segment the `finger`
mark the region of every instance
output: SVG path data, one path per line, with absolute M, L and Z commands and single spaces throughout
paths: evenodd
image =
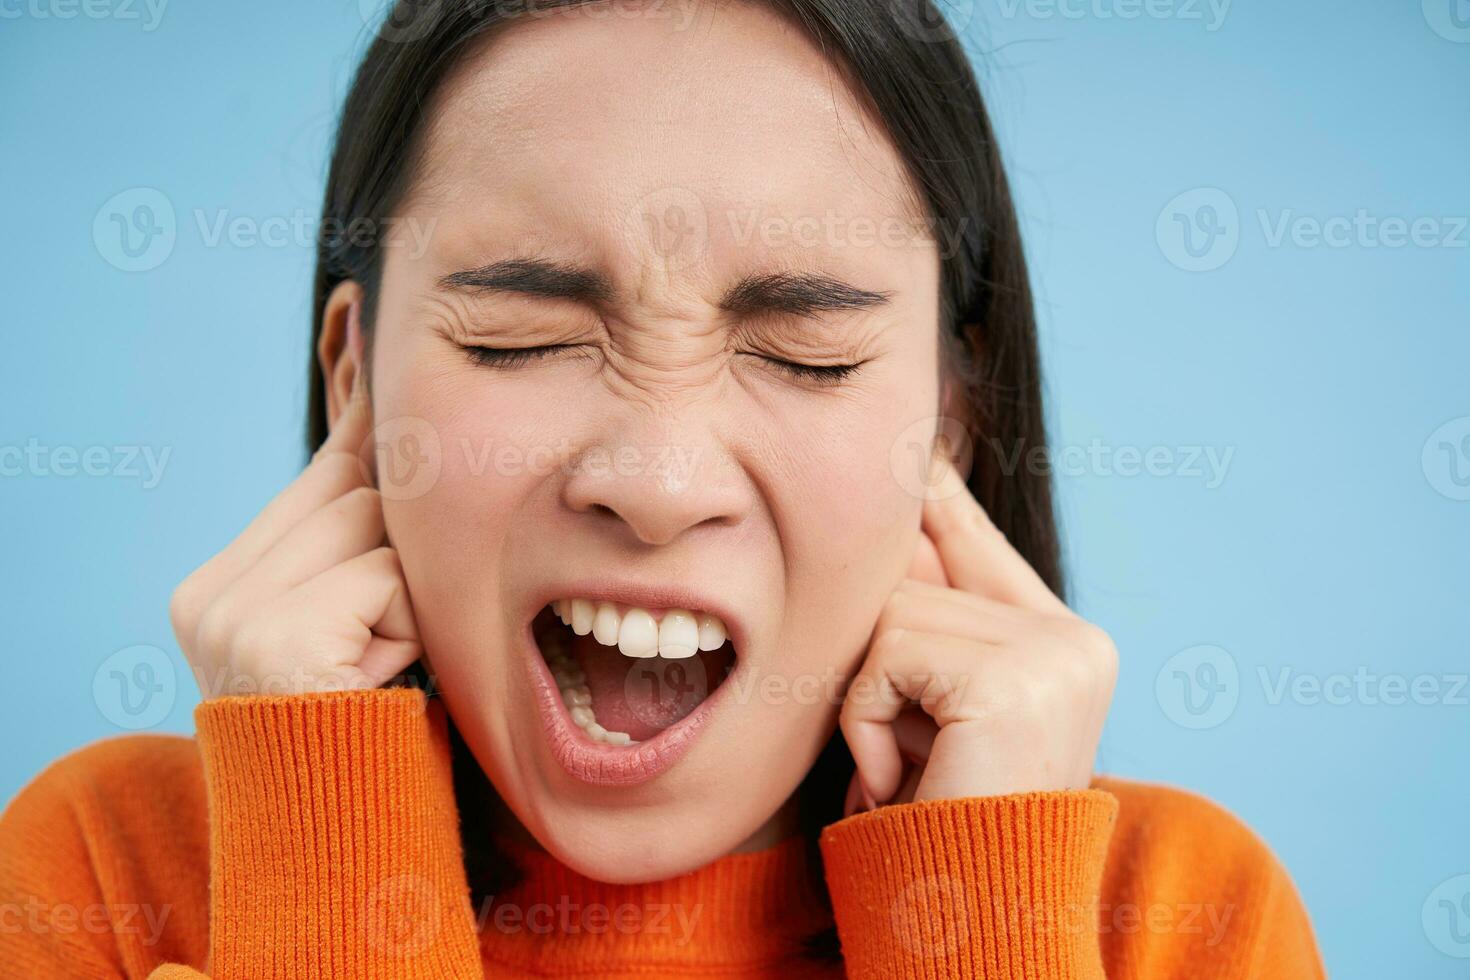
M 360 458 L 360 453 L 371 431 L 371 402 L 363 375 L 359 372 L 355 379 L 349 398 L 338 418 L 332 423 L 328 437 L 314 454 L 314 459 L 334 453 L 349 453 L 355 458 Z
M 922 526 L 934 542 L 949 581 L 957 588 L 1039 611 L 1053 612 L 1066 608 L 1009 542 L 970 492 L 951 461 L 940 456 L 936 461 L 941 473 L 935 492 L 924 504 Z
M 910 706 L 895 719 L 893 726 L 895 737 L 905 764 L 903 777 L 890 803 L 910 802 L 914 799 L 927 769 L 935 740 L 940 730 L 936 723 L 918 706 Z
M 293 527 L 324 505 L 366 483 L 360 465 L 341 453 L 308 465 L 293 483 L 278 494 L 234 540 L 188 576 L 179 588 L 184 619 L 193 619 L 232 585 Z
M 243 607 L 258 606 L 327 570 L 383 545 L 385 536 L 384 523 L 380 495 L 370 487 L 359 486 L 330 502 L 305 518 L 283 536 L 230 586 L 221 597 L 221 601 Z
M 977 651 L 985 645 L 970 640 L 937 634 L 894 629 L 875 639 L 866 662 L 849 685 L 838 721 L 869 796 L 884 803 L 897 791 L 903 775 L 903 755 L 893 723 L 914 700 L 940 727 L 959 718 L 954 712 L 978 662 Z
M 319 574 L 290 593 L 290 601 L 294 606 L 333 610 L 347 616 L 345 628 L 360 641 L 358 649 L 365 649 L 373 635 L 392 640 L 418 641 L 419 637 L 412 608 L 396 550 L 389 547 L 380 547 L 335 566 Z
M 913 706 L 900 713 L 893 723 L 894 734 L 901 755 L 908 762 L 921 765 L 927 762 L 932 752 L 933 744 L 940 729 L 936 722 L 918 706 Z
M 945 634 L 994 643 L 1024 640 L 1040 623 L 1041 618 L 1028 611 L 990 598 L 907 578 L 897 587 L 884 607 L 874 631 L 875 636 L 892 628 Z
M 951 584 L 945 574 L 941 558 L 932 539 L 921 529 L 919 533 L 914 555 L 906 575 L 908 579 L 926 582 L 938 586 L 947 586 Z
M 391 679 L 400 675 L 420 657 L 423 648 L 416 640 L 395 640 L 374 636 L 370 641 L 356 669 L 369 681 L 371 687 L 381 687 Z
M 200 598 L 198 604 L 206 604 L 232 584 L 281 538 L 310 514 L 355 488 L 368 485 L 368 471 L 357 454 L 344 451 L 347 445 L 360 446 L 366 438 L 365 424 L 370 415 L 366 392 L 359 384 L 331 435 L 300 475 L 265 506 L 262 510 L 232 542 L 190 575 L 190 591 Z
M 402 672 L 423 654 L 396 550 L 382 546 L 321 573 L 288 594 L 283 601 L 285 619 L 320 623 L 314 644 L 323 650 L 315 663 L 306 665 L 313 690 L 341 684 L 351 689 L 377 687 Z M 330 610 L 338 617 L 332 621 L 324 621 L 322 610 Z
M 864 805 L 861 782 L 857 772 L 854 772 L 850 780 L 844 804 L 843 813 L 844 818 L 850 816 L 856 812 Z

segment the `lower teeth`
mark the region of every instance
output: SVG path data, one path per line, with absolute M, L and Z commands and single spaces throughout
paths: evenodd
M 597 722 L 593 710 L 590 690 L 587 686 L 585 673 L 560 649 L 549 649 L 544 653 L 553 677 L 574 723 L 584 731 L 593 741 L 616 746 L 639 744 L 627 732 L 609 731 Z

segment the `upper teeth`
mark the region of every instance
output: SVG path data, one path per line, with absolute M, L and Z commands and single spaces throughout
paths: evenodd
M 592 634 L 596 641 L 605 646 L 615 646 L 626 656 L 637 658 L 661 657 L 675 659 L 692 657 L 698 651 L 714 651 L 726 642 L 727 632 L 723 621 L 714 614 L 671 608 L 657 620 L 650 611 L 635 607 L 621 611 L 614 603 L 581 598 L 560 599 L 552 604 L 553 612 L 578 635 Z

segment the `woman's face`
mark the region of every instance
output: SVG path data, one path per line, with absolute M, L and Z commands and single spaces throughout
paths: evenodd
M 882 603 L 907 570 L 917 540 L 920 501 L 895 472 L 932 433 L 938 405 L 938 250 L 917 219 L 897 154 L 806 35 L 756 5 L 703 6 L 692 21 L 660 5 L 581 8 L 523 20 L 474 50 L 440 89 L 416 181 L 396 220 L 428 243 L 387 249 L 370 366 L 387 528 L 402 561 L 436 684 L 463 735 L 516 817 L 561 861 L 609 881 L 657 880 L 698 867 L 736 848 L 772 818 L 803 778 L 834 728 L 842 680 L 857 669 Z M 609 603 L 595 634 L 581 635 L 542 610 L 559 599 Z M 703 615 L 719 616 L 734 642 L 695 653 Z M 466 348 L 551 348 L 517 363 Z M 638 744 L 594 734 L 577 708 Z M 544 650 L 561 650 L 571 663 L 551 671 Z M 705 621 L 705 647 L 720 638 Z

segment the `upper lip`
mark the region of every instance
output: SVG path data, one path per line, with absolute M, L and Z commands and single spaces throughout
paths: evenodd
M 729 640 L 737 655 L 745 650 L 746 626 L 741 617 L 731 606 L 707 592 L 685 585 L 642 583 L 625 580 L 616 581 L 601 578 L 594 580 L 569 581 L 545 585 L 537 590 L 527 620 L 533 619 L 541 610 L 552 602 L 563 599 L 583 599 L 612 602 L 647 609 L 681 609 L 715 614 L 724 622 Z

